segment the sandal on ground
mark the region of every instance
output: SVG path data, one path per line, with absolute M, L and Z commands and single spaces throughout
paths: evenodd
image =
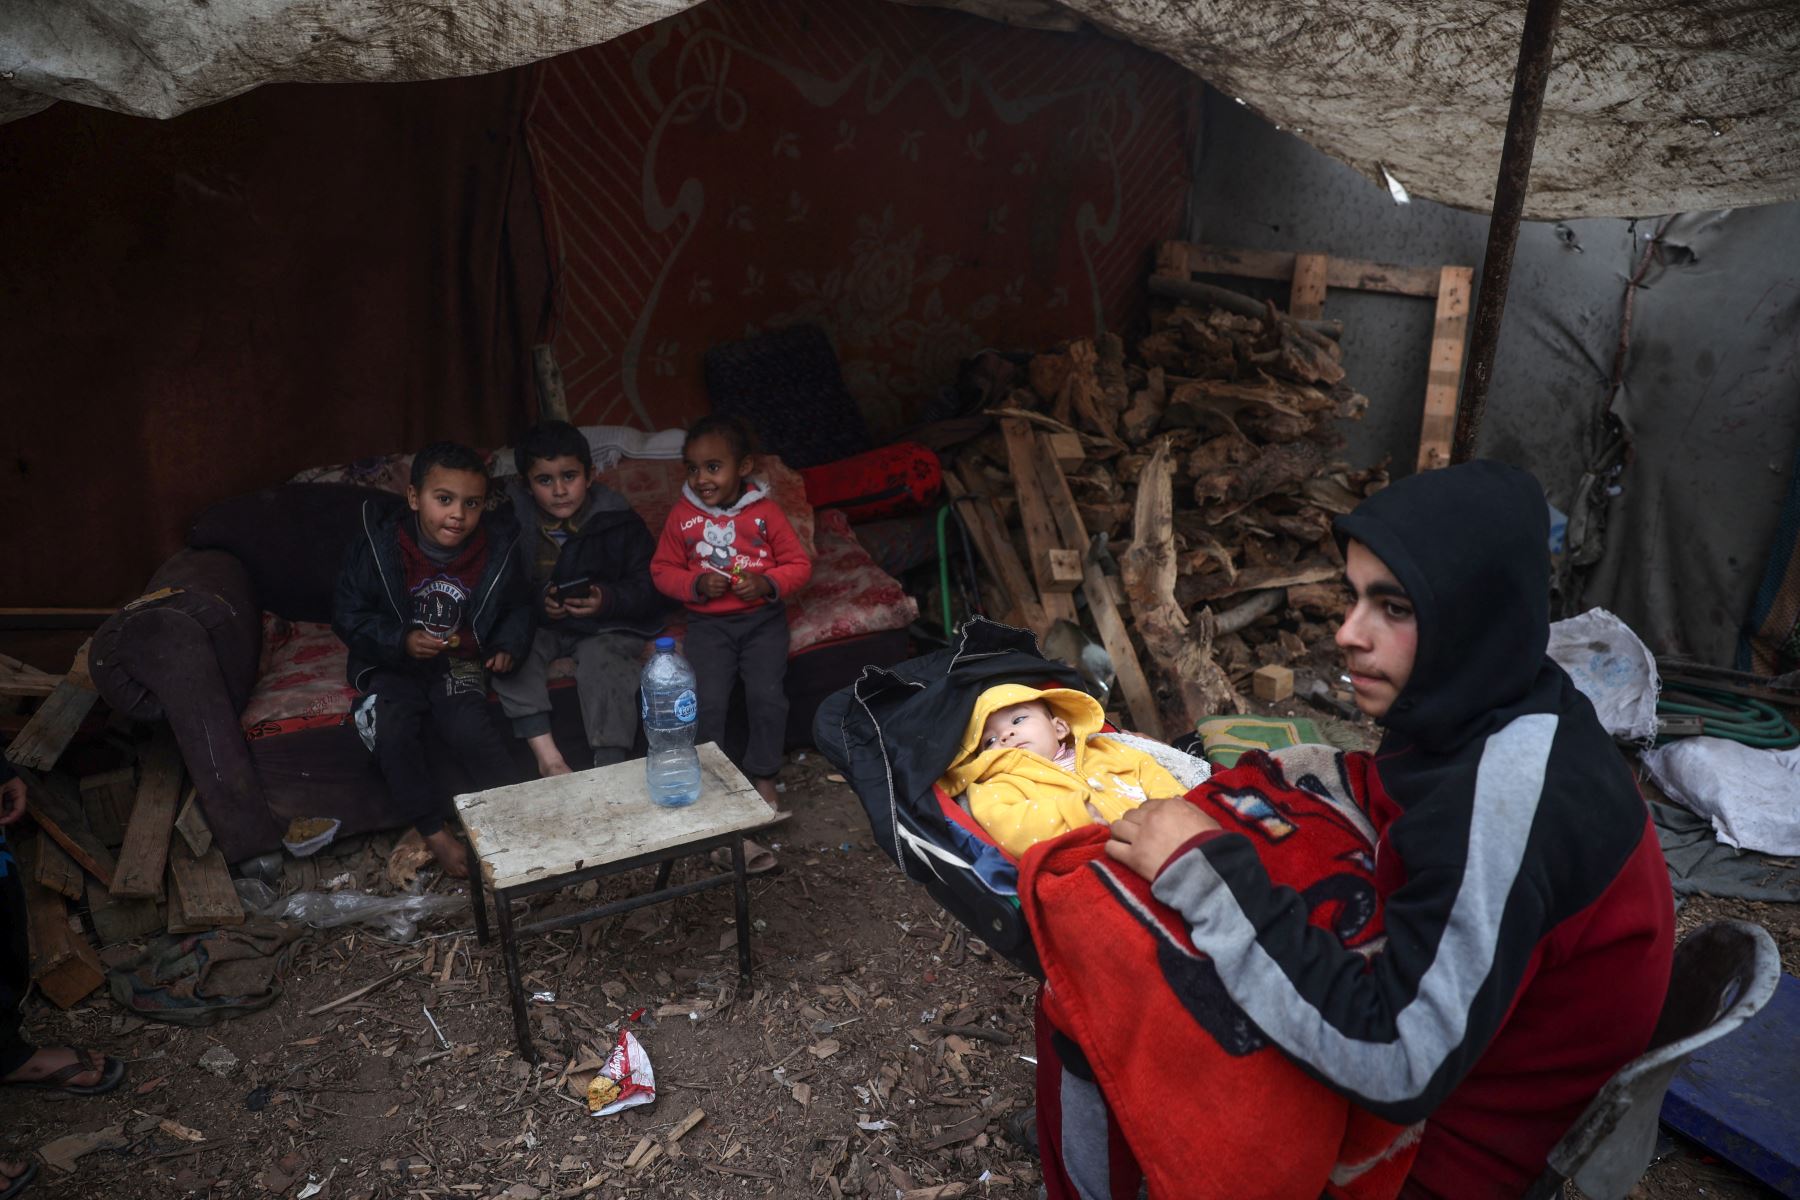
M 118 1086 L 125 1074 L 125 1065 L 122 1061 L 77 1047 L 71 1047 L 77 1060 L 41 1079 L 29 1080 L 11 1080 L 0 1082 L 0 1086 L 60 1092 L 72 1096 L 92 1096 L 110 1092 Z M 74 1077 L 97 1069 L 102 1077 L 95 1083 L 84 1085 L 70 1082 Z M 4 1200 L 9 1193 L 0 1193 L 0 1200 Z
M 751 839 L 745 838 L 744 843 L 746 875 L 758 875 L 781 872 L 781 868 L 773 851 Z M 729 848 L 719 848 L 710 853 L 709 859 L 715 865 L 728 870 L 732 868 L 732 856 Z
M 0 1200 L 10 1200 L 22 1194 L 37 1177 L 39 1169 L 36 1163 L 26 1162 L 23 1171 L 15 1177 L 10 1177 L 0 1174 L 0 1182 L 5 1184 L 4 1190 L 0 1190 Z

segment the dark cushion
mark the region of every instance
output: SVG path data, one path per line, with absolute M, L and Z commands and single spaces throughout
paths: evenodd
M 292 621 L 330 622 L 335 581 L 349 541 L 359 532 L 362 506 L 368 500 L 399 506 L 403 498 L 382 490 L 337 483 L 290 483 L 222 501 L 202 512 L 188 532 L 187 544 L 196 549 L 221 549 L 239 558 L 250 575 L 259 607 Z
M 811 467 L 859 454 L 871 448 L 864 417 L 843 381 L 838 361 L 826 333 L 815 325 L 799 325 L 712 347 L 704 356 L 707 391 L 714 413 L 738 417 L 752 428 L 764 449 L 795 469 Z

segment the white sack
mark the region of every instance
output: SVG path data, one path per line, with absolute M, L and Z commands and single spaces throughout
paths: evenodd
M 1733 847 L 1784 856 L 1800 855 L 1800 748 L 1782 751 L 1750 747 L 1728 739 L 1697 737 L 1682 739 L 1644 753 L 1642 758 L 1653 779 L 1666 793 L 1696 813 L 1710 819 L 1720 841 Z
M 1647 743 L 1657 735 L 1656 702 L 1660 684 L 1653 655 L 1625 623 L 1603 608 L 1592 608 L 1584 614 L 1551 624 L 1548 652 L 1595 707 L 1604 728 L 1616 738 Z

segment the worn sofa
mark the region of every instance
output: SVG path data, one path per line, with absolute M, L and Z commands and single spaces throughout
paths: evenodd
M 286 484 L 217 504 L 195 520 L 184 547 L 156 570 L 142 598 L 109 619 L 96 634 L 91 657 L 95 683 L 110 705 L 135 719 L 170 722 L 216 840 L 231 862 L 277 848 L 292 817 L 337 817 L 344 835 L 403 824 L 348 715 L 354 694 L 345 681 L 346 649 L 329 629 L 332 587 L 345 548 L 358 527 L 364 501 L 401 505 L 411 456 L 397 455 L 306 472 Z M 863 665 L 895 663 L 908 655 L 907 628 L 917 616 L 917 606 L 858 543 L 841 513 L 812 510 L 798 475 L 773 459 L 764 462 L 774 496 L 815 556 L 814 580 L 788 603 L 792 642 L 788 678 L 790 746 L 808 743 L 813 713 L 824 697 L 853 680 Z M 657 531 L 679 492 L 682 466 L 666 458 L 624 458 L 601 474 Z M 582 736 L 571 681 L 553 687 L 557 737 L 579 747 Z M 682 614 L 676 611 L 669 632 L 680 635 Z M 508 464 L 503 450 L 493 456 L 496 471 Z M 454 790 L 461 782 L 447 773 L 442 785 Z

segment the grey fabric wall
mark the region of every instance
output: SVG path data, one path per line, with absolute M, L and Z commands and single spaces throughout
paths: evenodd
M 1651 265 L 1637 294 L 1623 386 L 1615 409 L 1634 439 L 1635 457 L 1608 503 L 1606 548 L 1577 601 L 1616 611 L 1655 647 L 1729 665 L 1767 554 L 1800 439 L 1800 203 L 1678 217 L 1665 230 L 1662 262 Z M 1597 418 L 1605 404 L 1627 285 L 1660 221 L 1597 219 L 1522 227 L 1479 452 L 1531 469 L 1566 512 L 1598 440 Z M 1408 265 L 1481 265 L 1488 219 L 1425 200 L 1397 206 L 1384 190 L 1216 92 L 1207 91 L 1190 238 L 1218 245 L 1313 252 Z M 1343 320 L 1348 381 L 1372 400 L 1365 422 L 1346 426 L 1345 458 L 1361 466 L 1389 457 L 1396 475 L 1409 472 L 1415 459 L 1433 311 L 1429 300 L 1332 290 L 1324 316 Z

